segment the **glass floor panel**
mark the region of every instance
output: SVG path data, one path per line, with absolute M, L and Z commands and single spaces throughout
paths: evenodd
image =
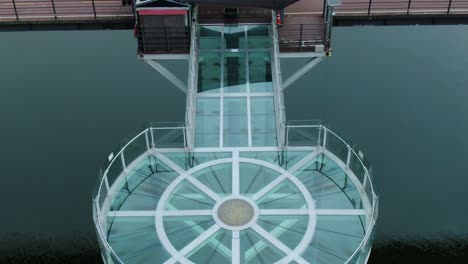
M 358 247 L 364 236 L 363 224 L 359 216 L 319 216 L 317 218 L 317 225 L 312 242 L 308 246 L 302 255 L 303 258 L 308 260 L 310 263 L 327 264 L 341 264 L 347 261 Z
M 311 194 L 316 203 L 317 208 L 350 209 L 363 209 L 363 203 L 358 191 L 347 174 L 334 162 L 331 159 L 324 155 L 320 155 L 320 156 L 309 162 L 302 168 L 295 172 L 296 177 L 302 182 Z
M 258 224 L 272 235 L 283 243 L 290 248 L 295 248 L 300 242 L 304 236 L 308 225 L 308 216 L 300 215 L 288 215 L 286 216 L 260 216 L 258 220 Z
M 121 187 L 117 192 L 111 204 L 111 210 L 151 210 L 155 208 L 163 191 L 178 175 L 176 172 L 158 159 L 151 155 L 150 155 L 129 171 Z
M 124 182 L 115 193 L 110 214 L 106 216 L 105 232 L 109 243 L 120 259 L 127 263 L 145 263 L 184 262 L 182 258 L 197 263 L 232 263 L 234 253 L 241 263 L 275 263 L 290 255 L 293 250 L 301 248 L 300 254 L 287 262 L 331 264 L 344 263 L 358 247 L 364 237 L 366 224 L 365 210 L 356 210 L 349 198 L 354 190 L 348 175 L 344 174 L 339 165 L 326 156 L 313 156 L 311 151 L 291 151 L 285 154 L 286 163 L 278 164 L 279 153 L 274 151 L 224 151 L 194 151 L 192 158 L 186 153 L 178 151 L 156 152 L 143 157 L 139 162 L 127 168 L 128 173 L 123 175 Z M 223 221 L 239 214 L 239 208 L 233 207 L 226 211 L 220 211 L 222 205 L 239 199 L 254 208 L 251 217 L 244 226 L 231 225 Z M 212 111 L 207 102 L 207 112 Z M 341 188 L 347 183 L 351 188 Z M 128 196 L 121 196 L 122 190 Z
M 227 230 L 221 229 L 203 243 L 188 259 L 195 263 L 214 264 L 228 264 L 232 263 L 232 256 L 231 252 L 232 244 L 232 232 Z
M 163 263 L 170 258 L 170 256 L 162 245 L 156 234 L 156 229 L 154 223 L 154 217 L 115 217 L 111 218 L 108 218 L 108 227 L 107 240 L 114 251 L 124 263 L 136 264 L 139 263 Z
M 272 71 L 269 25 L 226 25 L 224 26 L 200 26 L 200 44 L 197 97 L 197 108 L 195 122 L 195 147 L 236 147 L 259 146 L 277 146 L 276 122 L 272 81 Z
M 178 250 L 182 249 L 198 237 L 208 229 L 216 223 L 211 216 L 186 216 L 180 217 L 166 217 L 164 220 L 164 227 L 166 231 L 166 235 L 174 247 Z

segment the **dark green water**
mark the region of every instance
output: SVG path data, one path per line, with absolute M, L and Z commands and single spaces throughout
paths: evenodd
M 334 31 L 334 53 L 306 76 L 287 89 L 286 98 L 288 119 L 321 119 L 331 124 L 365 150 L 374 169 L 374 182 L 380 196 L 380 214 L 377 239 L 411 237 L 439 238 L 447 235 L 458 236 L 468 235 L 468 212 L 466 204 L 468 197 L 468 99 L 468 27 L 447 26 L 443 27 L 386 27 L 339 28 Z M 48 32 L 0 33 L 0 52 L 0 238 L 12 238 L 51 237 L 57 241 L 94 234 L 91 212 L 91 196 L 100 165 L 121 140 L 136 127 L 148 121 L 180 121 L 184 119 L 185 95 L 147 65 L 136 59 L 136 44 L 130 31 L 98 32 Z M 287 67 L 290 71 L 294 65 L 288 63 Z

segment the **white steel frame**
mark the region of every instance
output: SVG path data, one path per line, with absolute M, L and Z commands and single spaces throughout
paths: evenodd
M 249 51 L 259 51 L 270 52 L 272 62 L 272 65 L 275 65 L 276 56 L 275 50 L 271 48 L 269 49 L 250 49 L 247 47 L 243 48 L 242 51 L 237 51 L 244 53 L 244 58 L 246 70 L 246 92 L 228 93 L 224 92 L 224 61 L 226 49 L 222 46 L 220 49 L 212 50 L 205 50 L 209 52 L 218 52 L 221 54 L 220 59 L 220 93 L 197 93 L 195 84 L 192 88 L 195 95 L 195 101 L 192 107 L 196 107 L 196 98 L 219 98 L 220 102 L 219 139 L 219 147 L 224 147 L 224 98 L 229 97 L 246 98 L 247 112 L 247 125 L 248 147 L 252 147 L 251 107 L 250 97 L 270 97 L 274 99 L 275 103 L 282 95 L 280 89 L 276 87 L 275 81 L 278 77 L 274 67 L 277 66 L 272 66 L 273 88 L 273 92 L 251 92 L 249 70 Z M 249 24 L 242 24 L 246 42 L 248 38 L 248 28 Z M 275 105 L 275 114 L 277 125 L 279 121 L 281 114 Z M 221 24 L 220 38 L 223 42 L 224 39 L 224 31 L 225 27 Z M 195 115 L 193 115 L 191 119 L 192 124 L 196 125 L 195 122 Z M 277 139 L 278 141 L 283 133 L 279 134 L 277 130 Z M 270 39 L 274 39 L 270 29 Z M 196 74 L 198 76 L 198 70 Z
M 362 162 L 361 157 L 348 144 L 348 158 L 344 162 L 326 148 L 327 134 L 330 133 L 342 140 L 338 135 L 321 125 L 307 126 L 323 129 L 324 146 L 314 147 L 289 147 L 288 150 L 308 150 L 312 152 L 286 171 L 277 165 L 261 160 L 239 157 L 239 152 L 248 150 L 253 151 L 279 151 L 279 147 L 249 148 L 213 148 L 195 149 L 196 152 L 221 152 L 232 151 L 232 157 L 210 161 L 185 171 L 165 156 L 165 152 L 181 151 L 185 149 L 154 149 L 154 142 L 149 142 L 148 129 L 140 133 L 128 143 L 124 147 L 118 154 L 109 156 L 112 160 L 111 164 L 117 159 L 121 159 L 124 163 L 124 170 L 114 183 L 109 183 L 105 172 L 94 204 L 97 229 L 99 235 L 107 250 L 107 254 L 111 254 L 118 259 L 107 241 L 103 231 L 106 227 L 105 218 L 110 217 L 123 217 L 154 216 L 157 233 L 165 247 L 173 257 L 166 263 L 174 263 L 178 261 L 182 263 L 191 263 L 187 258 L 188 254 L 195 248 L 200 245 L 211 235 L 221 228 L 220 225 L 215 225 L 206 231 L 198 230 L 200 237 L 180 251 L 175 250 L 172 246 L 164 231 L 163 218 L 173 216 L 184 216 L 213 215 L 213 210 L 200 210 L 168 211 L 163 209 L 173 189 L 184 179 L 189 181 L 204 193 L 214 200 L 219 202 L 223 199 L 209 188 L 195 178 L 191 174 L 199 170 L 220 164 L 233 163 L 233 183 L 239 180 L 239 163 L 250 163 L 255 164 L 279 171 L 281 175 L 254 195 L 251 199 L 255 201 L 267 193 L 284 180 L 288 179 L 296 185 L 303 194 L 307 204 L 307 208 L 288 210 L 278 210 L 272 209 L 255 211 L 260 215 L 309 215 L 309 226 L 301 243 L 294 249 L 289 249 L 282 244 L 256 224 L 251 225 L 252 229 L 269 241 L 275 241 L 275 245 L 288 256 L 277 263 L 286 263 L 293 260 L 299 263 L 308 263 L 299 256 L 312 239 L 315 227 L 316 215 L 366 215 L 366 234 L 359 247 L 354 253 L 350 259 L 361 252 L 369 241 L 370 234 L 375 224 L 376 217 L 377 197 L 374 191 L 366 168 Z M 291 174 L 322 153 L 325 154 L 343 169 L 355 185 L 360 194 L 364 209 L 315 209 L 315 203 L 307 190 L 297 178 Z M 155 211 L 110 211 L 110 203 L 118 188 L 124 180 L 130 168 L 134 167 L 149 155 L 154 155 L 180 175 L 170 185 L 165 191 Z M 126 163 L 122 151 L 137 138 L 142 136 L 146 137 L 148 151 L 132 162 Z M 366 176 L 362 182 L 354 175 L 349 166 L 350 155 L 356 155 L 366 171 Z M 236 253 L 239 249 L 239 235 L 237 230 L 233 232 L 232 249 L 224 248 L 219 249 L 228 257 L 231 251 L 232 263 L 238 263 L 240 256 Z M 103 203 L 100 205 L 100 188 L 105 188 L 109 191 Z M 238 195 L 238 184 L 233 184 L 232 194 Z M 371 192 L 369 197 L 365 189 L 369 184 Z M 258 245 L 262 248 L 266 245 Z M 277 235 L 277 231 L 272 232 Z

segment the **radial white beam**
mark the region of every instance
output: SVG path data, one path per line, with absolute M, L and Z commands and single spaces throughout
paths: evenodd
M 172 169 L 179 174 L 184 174 L 186 171 L 180 167 L 174 162 L 168 158 L 164 155 L 159 152 L 154 151 L 153 154 L 159 159 Z
M 260 215 L 308 215 L 314 212 L 313 210 L 303 209 L 260 209 L 259 212 Z
M 272 190 L 284 180 L 289 177 L 285 176 L 284 174 L 278 177 L 263 188 L 256 193 L 256 194 L 251 198 L 256 201 L 257 200 Z M 314 159 L 319 153 L 318 151 L 313 151 L 313 152 L 309 154 L 302 159 L 290 168 L 287 172 L 291 174 L 296 171 L 300 168 L 302 167 L 310 161 Z
M 186 178 L 187 180 L 199 189 L 204 193 L 206 194 L 215 201 L 217 202 L 217 201 L 221 200 L 221 197 L 197 179 L 194 177 L 190 175 L 187 175 Z
M 231 263 L 234 264 L 240 264 L 241 259 L 240 252 L 240 236 L 239 231 L 233 231 L 232 234 L 232 254 Z
M 107 217 L 142 217 L 155 216 L 156 211 L 154 210 L 134 210 L 130 211 L 109 211 L 107 215 Z
M 181 175 L 186 174 L 185 179 L 187 180 L 194 185 L 203 192 L 209 196 L 215 201 L 218 201 L 222 198 L 214 192 L 209 188 L 194 177 L 189 174 L 186 173 L 186 171 L 181 168 L 174 162 L 168 158 L 164 155 L 158 152 L 154 152 L 154 155 L 172 169 Z
M 211 239 L 209 243 L 211 244 L 213 248 L 214 248 L 218 247 L 218 251 L 222 254 L 228 259 L 231 258 L 231 249 L 227 247 L 217 239 Z M 194 221 L 190 220 L 185 220 L 184 222 L 187 226 L 191 226 L 193 231 L 200 235 L 202 234 L 206 231 L 201 227 Z M 177 210 L 178 209 L 171 205 L 169 205 L 169 208 L 173 210 Z M 208 211 L 212 213 L 209 209 Z
M 179 251 L 177 256 L 174 256 L 167 260 L 164 264 L 171 264 L 179 262 L 182 263 L 191 263 L 184 260 L 184 257 L 187 257 L 187 255 L 201 245 L 216 232 L 220 229 L 220 227 L 216 225 L 214 225 L 211 227 L 194 240 L 191 242 L 181 250 Z
M 239 151 L 233 151 L 232 173 L 232 194 L 235 195 L 239 195 L 240 191 L 240 185 L 239 164 L 240 166 L 239 157 Z
M 364 209 L 317 209 L 315 210 L 317 215 L 366 215 L 366 213 Z
M 258 241 L 258 242 L 249 249 L 247 250 L 245 254 L 246 258 L 246 262 L 248 262 L 257 254 L 258 254 L 265 249 L 268 245 L 265 241 L 261 240 Z M 292 226 L 298 221 L 296 220 L 285 220 L 280 223 L 280 225 L 275 227 L 271 232 L 271 234 L 275 237 L 279 237 L 284 233 Z
M 251 227 L 255 231 L 266 240 L 273 244 L 274 246 L 293 259 L 297 262 L 301 264 L 308 264 L 308 262 L 304 260 L 301 256 L 298 255 L 292 250 L 279 240 L 257 224 L 256 224 Z
M 256 201 L 263 196 L 272 190 L 283 181 L 288 178 L 287 177 L 286 175 L 281 175 L 268 184 L 254 195 L 252 197 L 253 200 Z
M 292 173 L 296 171 L 307 164 L 310 161 L 317 157 L 321 152 L 317 150 L 316 150 L 307 155 L 302 159 L 295 164 L 290 168 L 289 167 L 288 172 L 292 174 Z
M 204 242 L 218 231 L 221 227 L 215 224 L 194 240 L 191 242 L 181 250 L 180 249 L 180 254 L 184 256 L 185 256 L 201 245 Z
M 166 216 L 208 216 L 213 214 L 212 211 L 213 210 L 173 210 L 169 211 L 163 211 L 163 215 Z

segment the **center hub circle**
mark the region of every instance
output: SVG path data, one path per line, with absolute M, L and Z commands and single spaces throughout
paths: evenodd
M 219 207 L 217 213 L 219 220 L 223 223 L 228 226 L 237 227 L 243 226 L 251 222 L 254 217 L 254 209 L 250 203 L 242 199 L 238 199 L 234 198 L 223 202 Z

